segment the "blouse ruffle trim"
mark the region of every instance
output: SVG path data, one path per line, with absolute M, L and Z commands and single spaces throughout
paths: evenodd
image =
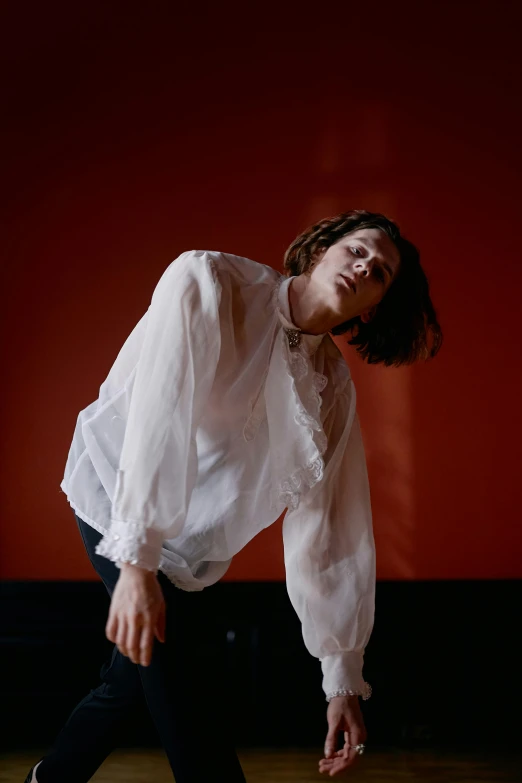
M 372 693 L 372 686 L 365 682 L 362 690 L 341 689 L 330 692 L 326 694 L 326 701 L 329 702 L 335 697 L 340 696 L 360 696 L 363 700 L 367 700 L 371 697 Z
M 298 466 L 291 474 L 281 481 L 277 490 L 277 499 L 285 505 L 291 511 L 298 507 L 302 493 L 322 480 L 324 472 L 324 461 L 323 456 L 327 448 L 327 439 L 321 424 L 320 415 L 322 403 L 321 393 L 326 386 L 328 381 L 327 377 L 315 371 L 310 372 L 309 362 L 299 351 L 290 351 L 288 365 L 297 411 L 293 420 L 306 432 L 315 449 L 313 457 L 307 462 Z M 309 393 L 304 399 L 300 397 L 297 387 L 298 382 L 303 381 L 310 374 L 309 387 Z
M 314 370 L 311 359 L 300 340 L 297 346 L 292 346 L 284 328 L 280 328 L 268 370 L 265 388 L 267 414 L 273 425 L 273 431 L 279 435 L 275 411 L 285 397 L 294 410 L 293 421 L 298 427 L 294 432 L 284 432 L 284 441 L 273 446 L 271 432 L 271 447 L 273 466 L 271 505 L 275 510 L 281 506 L 294 510 L 298 507 L 302 496 L 323 478 L 325 464 L 323 457 L 328 445 L 321 421 L 322 392 L 328 383 L 326 376 Z M 280 286 L 286 278 L 282 277 L 273 290 L 273 307 L 280 315 L 279 296 Z M 280 455 L 286 451 L 301 455 L 292 466 L 290 457 L 286 460 Z M 289 449 L 285 449 L 285 442 L 289 442 Z M 279 384 L 275 377 L 279 373 Z
M 161 555 L 161 536 L 141 523 L 112 519 L 110 528 L 95 548 L 96 554 L 103 556 L 115 563 L 118 568 L 121 563 L 129 563 L 150 571 L 157 572 Z

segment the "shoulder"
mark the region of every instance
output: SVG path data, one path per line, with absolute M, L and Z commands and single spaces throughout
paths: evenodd
M 226 275 L 230 275 L 238 280 L 246 283 L 250 283 L 272 281 L 276 282 L 282 275 L 278 271 L 267 265 L 253 260 L 249 258 L 226 252 L 213 250 L 194 250 L 189 252 L 196 259 L 206 259 L 214 269 L 216 274 L 220 276 Z
M 190 291 L 213 290 L 218 296 L 219 300 L 226 295 L 235 297 L 239 295 L 252 306 L 252 302 L 267 307 L 283 275 L 271 267 L 248 258 L 225 252 L 212 250 L 189 250 L 181 253 L 165 270 L 157 287 L 160 291 L 165 287 L 176 290 L 178 294 Z

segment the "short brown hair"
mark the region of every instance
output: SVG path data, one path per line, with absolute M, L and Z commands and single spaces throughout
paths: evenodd
M 310 274 L 315 263 L 314 254 L 326 249 L 351 232 L 365 228 L 377 228 L 386 233 L 396 245 L 400 255 L 399 272 L 376 309 L 374 316 L 368 324 L 357 317 L 343 323 L 331 330 L 334 335 L 353 332 L 347 343 L 355 346 L 359 354 L 370 364 L 382 363 L 387 366 L 398 366 L 432 358 L 438 353 L 442 343 L 442 332 L 429 293 L 429 282 L 420 264 L 420 255 L 418 249 L 401 235 L 398 224 L 383 215 L 362 210 L 352 210 L 322 220 L 306 229 L 291 243 L 284 256 L 284 269 L 287 275 Z

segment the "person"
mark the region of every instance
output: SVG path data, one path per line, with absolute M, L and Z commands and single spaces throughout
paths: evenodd
M 359 699 L 371 695 L 362 673 L 364 650 L 373 626 L 375 559 L 368 478 L 353 381 L 347 364 L 331 336 L 346 334 L 364 361 L 394 367 L 434 357 L 440 349 L 442 336 L 417 248 L 402 236 L 396 223 L 380 213 L 352 210 L 317 222 L 294 239 L 284 256 L 284 273 L 249 259 L 217 251 L 185 251 L 166 268 L 154 291 L 149 309 L 128 336 L 95 400 L 79 414 L 61 486 L 72 506 L 88 555 L 112 598 L 105 633 L 114 646 L 111 661 L 102 668 L 102 683 L 76 707 L 49 753 L 30 772 L 26 781 L 80 783 L 89 779 L 125 733 L 135 711 L 145 700 L 178 783 L 210 780 L 245 781 L 224 716 L 228 701 L 216 626 L 205 597 L 227 570 L 234 555 L 284 512 L 283 535 L 287 590 L 301 623 L 305 647 L 320 661 L 327 706 L 328 731 L 319 770 L 333 776 L 345 770 L 363 752 L 366 735 Z

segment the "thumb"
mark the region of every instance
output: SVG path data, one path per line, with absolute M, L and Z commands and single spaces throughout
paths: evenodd
M 165 608 L 164 603 L 159 612 L 155 628 L 155 635 L 159 642 L 165 642 L 165 627 L 166 621 Z
M 337 735 L 337 723 L 331 723 L 326 737 L 324 750 L 325 758 L 329 758 L 333 757 L 336 749 Z

